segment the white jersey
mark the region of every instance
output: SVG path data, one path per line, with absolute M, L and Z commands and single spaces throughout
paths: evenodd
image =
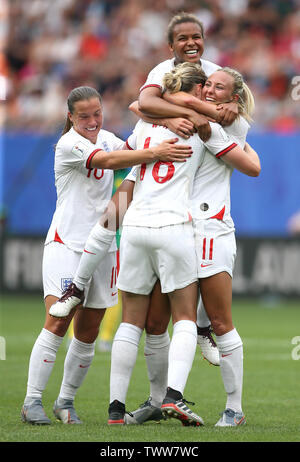
M 124 217 L 123 225 L 135 226 L 158 227 L 187 222 L 192 220 L 190 199 L 192 193 L 194 177 L 199 166 L 202 162 L 207 147 L 215 156 L 224 150 L 228 150 L 233 143 L 231 139 L 225 140 L 216 130 L 207 143 L 203 143 L 196 133 L 188 139 L 179 138 L 178 143 L 192 146 L 193 155 L 184 162 L 164 162 L 158 161 L 136 167 L 127 179 L 135 175 L 135 185 L 133 193 L 133 199 Z M 164 140 L 172 138 L 174 134 L 165 127 L 150 124 L 140 120 L 131 136 L 127 141 L 127 145 L 134 149 L 142 149 L 149 146 L 156 146 Z
M 225 149 L 217 157 L 209 154 L 205 156 L 202 163 L 195 176 L 192 197 L 193 208 L 192 214 L 193 218 L 199 219 L 218 218 L 224 222 L 229 226 L 234 226 L 230 213 L 231 204 L 230 197 L 230 184 L 233 168 L 223 162 L 221 156 L 229 151 Z M 224 129 L 217 124 L 211 122 L 212 133 L 218 131 L 224 138 L 224 143 L 230 140 L 244 149 L 249 126 L 248 122 L 243 117 L 239 117 L 234 121 L 232 125 L 228 126 Z
M 175 67 L 175 58 L 174 58 L 163 61 L 150 71 L 150 72 L 145 83 L 140 89 L 140 91 L 148 87 L 155 87 L 159 88 L 162 92 L 164 91 L 163 80 L 165 74 L 172 71 Z M 213 63 L 202 58 L 200 63 L 203 70 L 208 77 L 217 70 L 220 69 L 220 66 Z
M 56 209 L 46 239 L 46 244 L 53 241 L 62 242 L 73 251 L 83 251 L 86 240 L 92 228 L 99 219 L 112 195 L 114 174 L 112 170 L 95 169 L 90 166 L 93 157 L 100 149 L 109 152 L 123 148 L 124 142 L 113 134 L 105 130 L 100 131 L 95 145 L 72 129 L 61 137 L 56 146 L 54 172 L 55 170 L 55 182 L 57 193 Z M 115 241 L 110 251 L 117 250 Z

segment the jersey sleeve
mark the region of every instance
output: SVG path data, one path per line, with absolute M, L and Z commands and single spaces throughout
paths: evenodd
M 129 150 L 135 150 L 137 145 L 137 137 L 135 132 L 133 132 L 128 138 L 126 141 L 126 145 Z
M 230 138 L 243 148 L 244 148 L 246 140 L 247 135 L 250 127 L 249 123 L 241 116 L 237 118 L 236 118 L 234 122 L 229 126 L 224 128 L 226 132 L 230 137 Z
M 124 179 L 123 181 L 127 180 L 135 182 L 136 180 L 138 167 L 136 166 L 134 166 L 127 175 Z
M 56 150 L 56 163 L 59 168 L 74 168 L 79 167 L 83 165 L 89 168 L 90 163 L 95 154 L 102 150 L 89 144 L 84 142 L 81 138 L 70 137 L 62 139 L 57 143 Z
M 124 148 L 125 143 L 124 140 L 121 139 L 116 136 L 117 135 L 111 134 L 111 151 L 114 151 L 123 150 Z
M 210 139 L 206 142 L 204 144 L 211 153 L 218 158 L 225 154 L 238 145 L 225 131 L 219 124 L 210 122 L 211 130 L 211 135 Z
M 149 72 L 148 76 L 144 85 L 140 88 L 140 92 L 146 88 L 149 87 L 153 87 L 158 88 L 162 93 L 164 89 L 163 84 L 163 80 L 165 73 L 170 71 L 172 68 L 172 64 L 173 60 L 166 60 L 159 64 Z

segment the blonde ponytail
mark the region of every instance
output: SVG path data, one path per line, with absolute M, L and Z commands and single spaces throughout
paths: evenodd
M 177 65 L 171 72 L 165 74 L 163 81 L 164 87 L 171 93 L 175 93 L 179 91 L 190 92 L 195 84 L 200 84 L 204 87 L 207 77 L 203 70 L 199 64 L 185 62 Z

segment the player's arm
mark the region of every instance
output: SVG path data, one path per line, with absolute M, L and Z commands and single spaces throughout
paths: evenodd
M 171 131 L 181 137 L 187 139 L 191 136 L 196 132 L 195 128 L 192 122 L 182 117 L 172 117 L 168 118 L 158 117 L 151 117 L 144 114 L 139 109 L 138 101 L 134 101 L 134 102 L 130 104 L 129 109 L 137 115 L 141 119 L 148 123 L 155 124 L 168 127 L 167 128 Z
M 164 92 L 163 99 L 173 104 L 184 107 L 187 107 L 195 111 L 212 119 L 218 123 L 221 118 L 221 114 L 220 110 L 217 110 L 217 105 L 213 104 L 203 101 L 196 97 L 191 94 L 181 91 L 174 93 Z
M 209 138 L 211 133 L 209 124 L 206 117 L 189 108 L 170 103 L 162 98 L 161 91 L 158 87 L 147 87 L 140 92 L 139 99 L 139 110 L 147 116 L 169 118 L 180 117 L 190 120 L 196 128 L 202 140 L 205 141 Z
M 260 160 L 257 153 L 253 149 L 247 142 L 244 149 L 244 151 L 240 146 L 236 145 L 234 148 L 222 155 L 221 159 L 227 164 L 245 174 L 249 176 L 256 177 L 260 174 L 261 168 Z
M 200 100 L 194 96 L 190 94 L 183 92 L 179 92 L 172 94 L 166 92 L 163 97 L 165 99 L 169 102 L 174 104 L 179 105 L 190 108 L 202 114 L 219 123 L 223 126 L 227 126 L 231 125 L 238 116 L 238 106 L 235 102 L 216 104 Z
M 100 225 L 112 231 L 117 231 L 122 224 L 124 216 L 129 206 L 133 196 L 134 182 L 125 178 L 121 184 L 117 189 L 108 204 L 106 209 L 102 215 L 99 221 Z
M 243 150 L 225 131 L 218 123 L 211 123 L 212 136 L 205 144 L 206 148 L 214 155 L 232 168 L 234 168 L 247 175 L 255 177 L 259 175 L 261 168 L 259 158 L 256 152 L 252 149 L 247 142 Z
M 126 168 L 143 163 L 149 163 L 158 160 L 165 162 L 183 162 L 192 155 L 192 150 L 190 146 L 177 144 L 178 138 L 173 138 L 164 141 L 157 146 L 147 148 L 140 150 L 130 150 L 126 149 L 122 150 L 107 152 L 100 149 L 94 150 L 89 156 L 86 163 L 87 168 L 113 169 L 111 170 Z

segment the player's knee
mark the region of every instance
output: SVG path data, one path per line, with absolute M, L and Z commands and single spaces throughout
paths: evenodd
M 154 335 L 159 335 L 163 334 L 165 330 L 158 325 L 152 324 L 148 324 L 150 325 L 146 325 L 145 329 L 147 334 Z
M 146 333 L 152 335 L 160 335 L 164 333 L 167 329 L 169 322 L 169 318 L 165 320 L 161 319 L 159 322 L 155 319 L 148 319 L 145 326 Z
M 211 325 L 214 333 L 218 336 L 224 335 L 225 334 L 231 330 L 232 330 L 233 327 L 232 322 L 229 322 L 220 318 L 215 318 L 211 320 Z
M 75 333 L 75 337 L 80 341 L 86 343 L 93 343 L 97 338 L 99 334 L 99 327 L 93 326 L 88 329 L 84 329 L 84 330 L 77 329 Z
M 51 320 L 46 323 L 44 327 L 51 332 L 56 335 L 63 338 L 67 331 L 69 326 L 69 322 L 62 318 L 51 318 Z

